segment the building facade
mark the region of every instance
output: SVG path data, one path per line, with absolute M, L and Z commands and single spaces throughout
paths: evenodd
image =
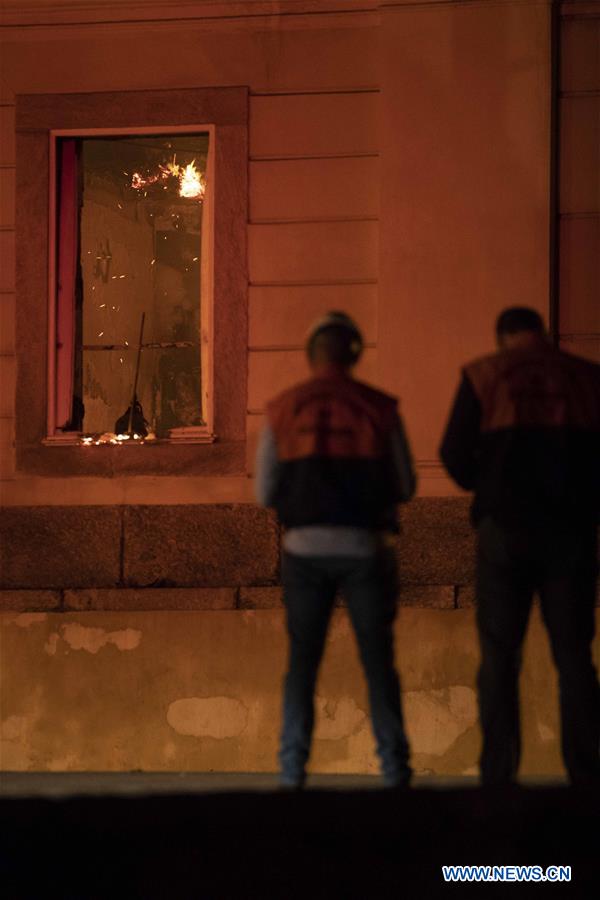
M 0 297 L 1 349 L 0 444 L 2 505 L 2 767 L 6 769 L 273 771 L 286 639 L 279 581 L 279 529 L 272 515 L 253 504 L 252 474 L 255 447 L 267 398 L 306 374 L 302 340 L 310 323 L 326 309 L 344 309 L 361 324 L 367 347 L 357 375 L 399 396 L 419 475 L 419 495 L 403 511 L 398 547 L 401 583 L 397 654 L 416 773 L 474 774 L 479 742 L 474 684 L 478 657 L 473 617 L 473 540 L 466 497 L 449 484 L 436 453 L 461 364 L 493 349 L 493 323 L 501 308 L 521 303 L 538 309 L 566 349 L 600 360 L 599 252 L 600 248 L 600 9 L 597 2 L 534 0 L 200 0 L 188 3 L 30 0 L 4 3 L 2 26 Z M 202 224 L 203 275 L 201 325 L 203 412 L 152 443 L 83 442 L 85 427 L 57 430 L 48 417 L 58 395 L 61 212 L 56 157 L 61 141 L 177 135 L 210 132 L 214 155 L 207 184 L 215 218 Z M 317 697 L 318 716 L 313 771 L 376 772 L 364 686 L 345 612 L 336 611 Z M 524 772 L 560 772 L 556 688 L 546 639 L 536 614 L 528 640 L 524 677 Z M 96 229 L 90 283 L 129 304 L 140 301 L 117 257 Z M 170 240 L 179 214 L 169 205 L 170 224 L 152 232 Z M 128 353 L 135 336 L 109 352 Z

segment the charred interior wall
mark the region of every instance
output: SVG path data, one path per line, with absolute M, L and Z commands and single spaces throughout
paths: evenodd
M 591 302 L 599 213 L 597 189 L 600 20 L 596 3 L 563 3 L 561 203 L 552 196 L 551 3 L 540 0 L 394 4 L 329 0 L 317 14 L 296 2 L 286 15 L 272 14 L 272 4 L 237 5 L 233 18 L 222 4 L 201 4 L 185 22 L 106 0 L 98 23 L 90 9 L 49 13 L 33 2 L 6 4 L 0 106 L 0 486 L 2 493 L 1 766 L 10 769 L 123 769 L 272 770 L 275 766 L 281 679 L 285 665 L 284 619 L 279 582 L 279 531 L 272 517 L 253 506 L 252 463 L 266 399 L 304 375 L 303 334 L 323 308 L 345 308 L 362 327 L 368 345 L 359 375 L 399 395 L 419 474 L 419 497 L 405 509 L 398 546 L 401 580 L 397 654 L 417 772 L 474 773 L 479 743 L 474 685 L 478 656 L 473 617 L 473 540 L 465 499 L 446 480 L 436 453 L 460 364 L 493 348 L 492 324 L 501 307 L 518 301 L 550 315 L 552 209 L 561 211 L 561 330 L 577 352 L 597 353 L 597 305 Z M 246 463 L 225 475 L 190 460 L 205 448 L 172 448 L 173 463 L 137 476 L 105 465 L 83 477 L 33 474 L 17 466 L 15 450 L 15 387 L 17 375 L 15 260 L 27 252 L 27 236 L 16 233 L 15 97 L 22 95 L 235 87 L 248 88 L 248 225 Z M 375 771 L 365 691 L 344 610 L 336 611 L 317 697 L 318 723 L 313 767 L 321 771 Z M 523 672 L 524 772 L 560 772 L 556 684 L 545 636 L 536 613 L 530 628 Z M 26 351 L 46 357 L 46 337 L 29 337 Z

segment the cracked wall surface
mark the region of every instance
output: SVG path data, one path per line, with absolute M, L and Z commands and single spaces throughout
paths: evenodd
M 1 765 L 4 770 L 97 771 L 276 771 L 282 683 L 287 653 L 284 614 L 281 609 L 8 613 L 0 615 L 2 682 L 0 701 Z M 473 609 L 418 609 L 401 607 L 396 624 L 396 658 L 401 677 L 405 718 L 417 774 L 475 774 L 480 743 L 474 685 L 478 660 Z M 316 694 L 316 726 L 311 768 L 312 772 L 377 773 L 378 767 L 368 713 L 367 694 L 352 631 L 345 609 L 335 610 Z M 537 610 L 533 615 L 526 646 L 522 684 L 524 748 L 522 772 L 552 775 L 561 771 L 558 743 L 557 696 L 546 637 Z

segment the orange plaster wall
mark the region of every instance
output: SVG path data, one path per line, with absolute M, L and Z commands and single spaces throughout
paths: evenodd
M 374 13 L 224 22 L 113 24 L 14 29 L 4 39 L 2 82 L 2 185 L 6 186 L 0 245 L 3 260 L 0 431 L 0 466 L 4 503 L 62 503 L 55 479 L 28 479 L 15 472 L 12 449 L 14 378 L 14 233 L 10 216 L 14 183 L 14 94 L 23 93 L 249 85 L 249 225 L 248 230 L 249 304 L 247 428 L 249 469 L 266 397 L 305 372 L 301 346 L 307 325 L 324 308 L 346 307 L 364 327 L 369 347 L 361 373 L 399 395 L 421 472 L 420 492 L 440 496 L 455 492 L 436 464 L 436 449 L 460 362 L 491 348 L 491 327 L 497 311 L 508 302 L 524 301 L 546 312 L 547 295 L 549 54 L 548 10 L 541 4 L 500 3 L 397 6 Z M 202 494 L 214 501 L 251 498 L 246 484 L 216 477 Z M 111 495 L 153 498 L 156 494 L 132 476 Z M 79 479 L 77 496 L 83 504 L 103 494 L 100 479 Z
M 418 13 L 392 9 L 382 12 L 381 129 L 381 177 L 379 329 L 384 338 L 378 347 L 379 381 L 402 396 L 417 459 L 434 460 L 460 366 L 468 359 L 493 350 L 493 321 L 504 305 L 527 304 L 547 316 L 548 286 L 549 170 L 549 10 L 539 4 L 513 6 L 491 3 L 422 9 Z

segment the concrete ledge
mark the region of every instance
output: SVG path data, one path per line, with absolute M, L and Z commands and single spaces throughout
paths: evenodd
M 217 610 L 234 609 L 236 605 L 236 591 L 232 588 L 164 588 L 134 589 L 120 588 L 118 589 L 102 589 L 68 590 L 64 592 L 63 610 L 68 611 L 119 611 L 198 610 Z
M 37 590 L 0 590 L 0 612 L 10 611 L 25 612 L 59 611 L 61 607 L 61 591 Z

